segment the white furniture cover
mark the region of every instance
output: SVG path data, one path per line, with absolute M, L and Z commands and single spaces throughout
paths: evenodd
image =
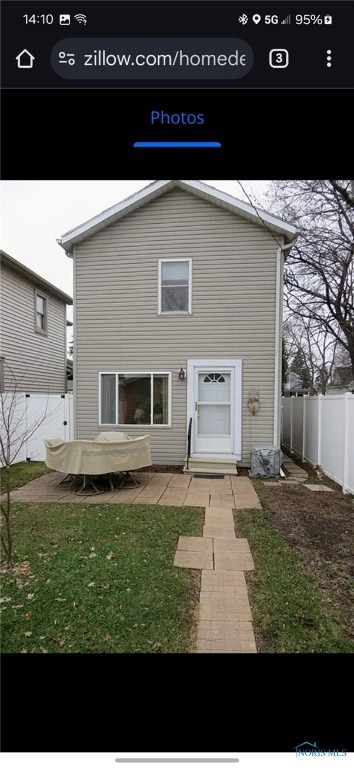
M 64 441 L 59 438 L 48 439 L 44 441 L 46 448 L 46 465 L 50 468 L 66 474 L 81 475 L 79 474 L 98 475 L 113 472 L 123 472 L 151 465 L 150 440 L 150 435 L 134 438 L 125 433 L 113 432 L 99 434 L 94 440 L 80 440 Z

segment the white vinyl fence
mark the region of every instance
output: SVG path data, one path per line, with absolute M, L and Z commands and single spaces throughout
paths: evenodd
M 354 395 L 348 393 L 344 395 L 291 397 L 282 397 L 282 443 L 293 452 L 299 455 L 303 461 L 307 461 L 314 465 L 320 465 L 324 473 L 342 486 L 343 493 L 354 493 Z
M 73 393 L 63 395 L 51 394 L 53 395 L 16 393 L 7 392 L 1 395 L 3 406 L 0 413 L 0 431 L 2 439 L 6 439 L 6 426 L 9 421 L 9 408 L 11 415 L 10 434 L 11 453 L 13 457 L 23 440 L 24 435 L 29 434 L 35 428 L 31 437 L 24 442 L 14 459 L 14 464 L 26 460 L 45 461 L 45 452 L 44 439 L 59 437 L 65 440 L 73 439 Z

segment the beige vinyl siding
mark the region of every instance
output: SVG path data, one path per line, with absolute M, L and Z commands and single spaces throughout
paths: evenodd
M 4 367 L 5 389 L 12 388 L 13 384 L 7 366 L 10 366 L 17 380 L 20 391 L 32 393 L 65 393 L 66 379 L 66 307 L 65 303 L 2 263 L 1 270 L 1 353 L 5 358 L 6 365 Z M 44 334 L 35 332 L 35 292 L 37 288 L 40 295 L 47 297 L 47 332 Z
M 98 371 L 172 371 L 172 427 L 123 427 L 131 435 L 150 434 L 154 463 L 183 463 L 186 450 L 186 405 L 187 383 L 178 380 L 178 369 L 187 367 L 187 358 L 241 358 L 243 362 L 243 422 L 242 457 L 247 463 L 252 443 L 273 442 L 276 263 L 277 245 L 271 234 L 255 224 L 186 192 L 174 189 L 75 246 L 74 257 L 76 276 L 76 341 L 78 353 L 76 369 L 76 435 L 80 438 L 93 438 L 100 430 L 98 419 Z M 192 315 L 158 315 L 158 262 L 160 258 L 192 258 Z M 260 389 L 260 408 L 255 418 L 249 414 L 247 406 L 248 391 L 252 388 Z

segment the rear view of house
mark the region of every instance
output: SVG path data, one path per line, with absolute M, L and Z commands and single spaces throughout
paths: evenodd
M 74 351 L 75 436 L 79 438 L 92 438 L 103 430 L 126 432 L 133 436 L 150 434 L 153 462 L 159 464 L 184 464 L 190 444 L 190 467 L 236 472 L 236 464 L 249 465 L 251 448 L 261 444 L 280 445 L 280 427 L 282 290 L 284 250 L 295 237 L 295 229 L 281 220 L 198 181 L 158 181 L 64 235 L 59 242 L 74 262 Z

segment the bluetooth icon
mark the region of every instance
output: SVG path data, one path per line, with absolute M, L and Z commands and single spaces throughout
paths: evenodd
M 248 17 L 244 12 L 243 14 L 239 16 L 238 20 L 242 25 L 246 25 L 248 21 Z

